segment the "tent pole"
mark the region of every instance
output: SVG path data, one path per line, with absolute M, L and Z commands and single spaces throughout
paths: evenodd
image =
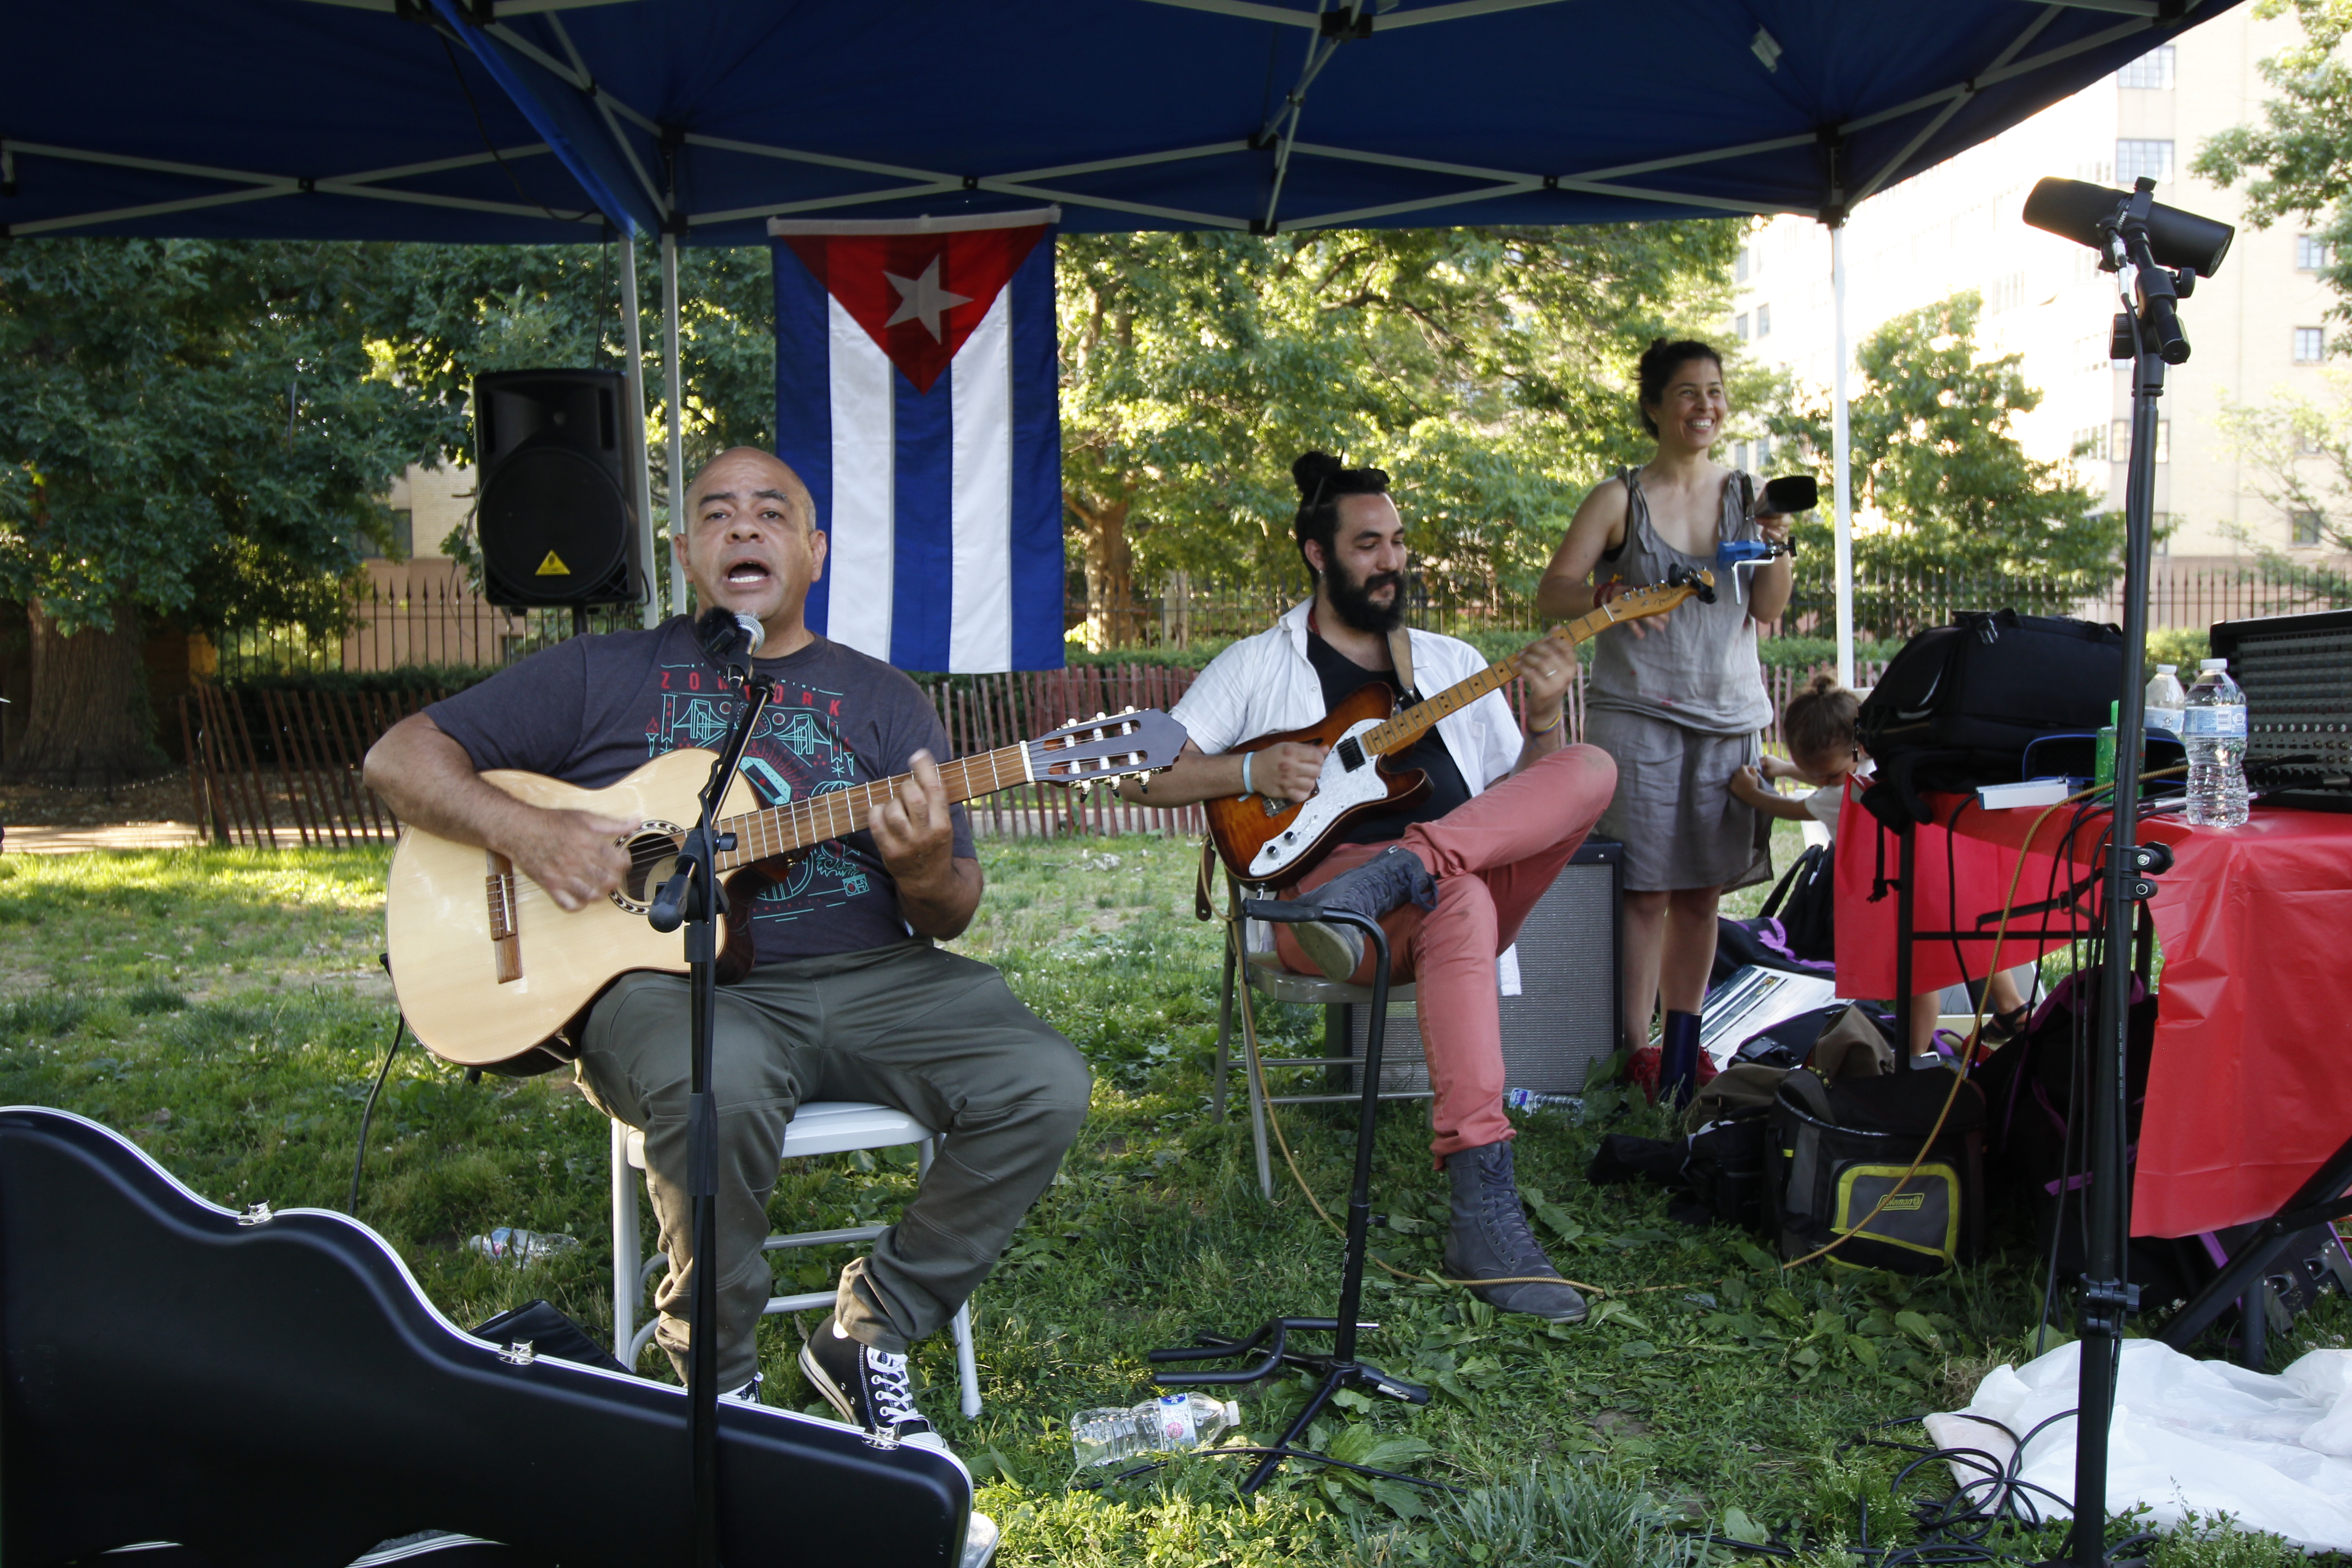
M 1851 689 L 1855 680 L 1848 362 L 1850 358 L 1846 310 L 1845 226 L 1842 218 L 1830 228 L 1833 315 L 1833 353 L 1834 573 L 1838 681 Z
M 620 276 L 625 330 L 626 390 L 631 411 L 629 426 L 635 445 L 639 558 L 646 595 L 641 608 L 641 624 L 650 629 L 664 616 L 656 563 L 650 477 L 650 454 L 646 448 L 646 403 L 640 311 L 633 235 L 624 233 L 617 240 L 623 255 Z
M 669 528 L 672 537 L 682 537 L 685 484 L 682 426 L 682 378 L 680 358 L 680 310 L 677 253 L 675 235 L 665 233 L 660 243 L 664 299 L 665 363 L 667 416 Z M 688 611 L 688 585 L 683 572 L 672 572 L 670 613 L 683 615 Z

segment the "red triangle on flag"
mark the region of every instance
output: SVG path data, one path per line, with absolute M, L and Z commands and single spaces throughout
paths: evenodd
M 929 233 L 787 234 L 779 236 L 919 393 L 927 395 L 1047 228 L 1041 223 L 1009 226 Z

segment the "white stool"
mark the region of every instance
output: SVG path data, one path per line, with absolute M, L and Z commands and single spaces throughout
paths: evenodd
M 646 1169 L 642 1131 L 614 1120 L 611 1131 L 611 1155 L 614 1355 L 632 1369 L 656 1331 L 657 1318 L 633 1328 L 636 1304 L 655 1278 L 669 1267 L 666 1253 L 641 1262 L 636 1173 Z M 863 1102 L 819 1101 L 801 1105 L 789 1124 L 780 1159 L 916 1145 L 919 1172 L 928 1172 L 941 1138 L 908 1113 L 885 1106 Z M 963 1415 L 971 1419 L 982 1412 L 971 1326 L 969 1303 L 959 1307 L 951 1321 Z M 887 1227 L 873 1226 L 770 1236 L 761 1246 L 764 1251 L 872 1241 Z M 761 1310 L 769 1314 L 832 1308 L 836 1292 L 829 1290 L 771 1297 Z

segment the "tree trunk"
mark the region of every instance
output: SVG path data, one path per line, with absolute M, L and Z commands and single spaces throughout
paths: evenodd
M 1125 499 L 1090 505 L 1072 496 L 1067 503 L 1084 525 L 1084 566 L 1087 593 L 1087 644 L 1094 651 L 1134 646 L 1140 642 L 1140 613 L 1136 604 L 1132 554 L 1123 529 L 1130 503 Z
M 68 636 L 37 599 L 29 602 L 31 700 L 26 725 L 8 770 L 14 778 L 28 783 L 84 787 L 124 783 L 163 771 L 166 761 L 155 746 L 142 653 L 142 642 L 137 608 L 127 601 L 114 606 L 114 629 L 89 627 Z

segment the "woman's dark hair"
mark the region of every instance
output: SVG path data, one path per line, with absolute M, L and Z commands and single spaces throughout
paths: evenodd
M 1681 364 L 1701 357 L 1715 363 L 1719 373 L 1723 365 L 1719 353 L 1706 342 L 1694 340 L 1667 341 L 1662 337 L 1654 340 L 1640 358 L 1638 373 L 1639 400 L 1636 409 L 1644 430 L 1654 437 L 1659 434 L 1659 428 L 1647 411 L 1649 405 L 1661 403 L 1668 383 Z
M 1349 468 L 1339 457 L 1313 449 L 1294 460 L 1291 470 L 1301 498 L 1294 525 L 1302 557 L 1306 561 L 1305 544 L 1311 540 L 1322 546 L 1327 563 L 1331 559 L 1339 523 L 1339 501 L 1341 497 L 1356 495 L 1383 495 L 1389 492 L 1390 475 L 1379 468 Z M 1313 562 L 1307 561 L 1310 573 L 1314 571 Z
M 1847 751 L 1856 744 L 1859 698 L 1853 690 L 1843 688 L 1833 675 L 1825 671 L 1814 675 L 1805 689 L 1791 698 L 1783 710 L 1781 730 L 1792 757 L 1818 757 Z

